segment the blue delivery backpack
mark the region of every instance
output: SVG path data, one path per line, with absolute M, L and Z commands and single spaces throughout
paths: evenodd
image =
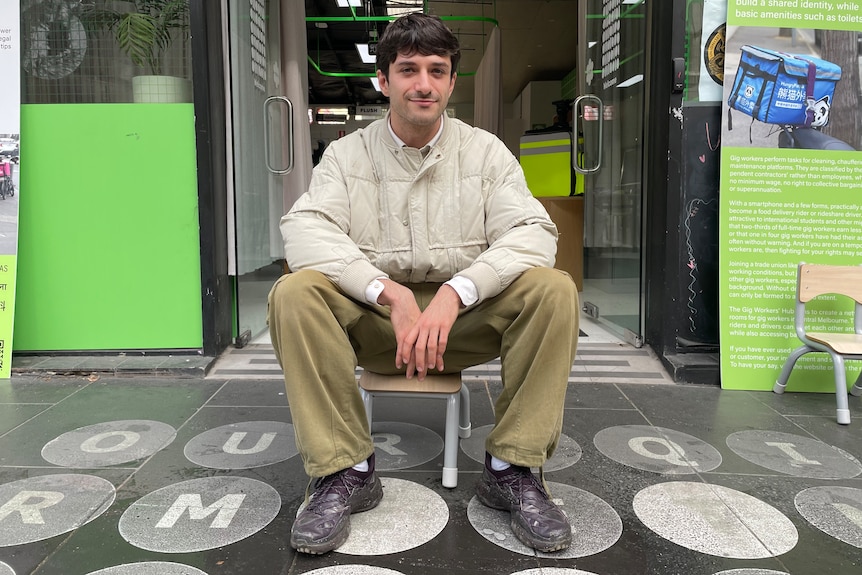
M 808 55 L 795 55 L 747 45 L 741 47 L 741 59 L 728 102 L 729 107 L 743 112 L 764 123 L 811 127 L 823 127 L 828 121 L 828 112 L 831 105 L 835 87 L 842 74 L 841 68 L 833 63 Z

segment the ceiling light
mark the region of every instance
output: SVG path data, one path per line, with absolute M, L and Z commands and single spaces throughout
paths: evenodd
M 414 12 L 422 12 L 425 0 L 386 0 L 386 14 L 391 17 L 395 17 Z
M 321 125 L 326 124 L 345 124 L 349 118 L 348 108 L 318 108 L 315 115 L 316 122 Z
M 362 0 L 336 0 L 338 6 L 342 8 L 346 8 L 351 6 L 356 7 L 362 7 Z
M 378 78 L 374 77 L 370 77 L 372 78 L 369 78 L 374 88 L 379 92 L 381 91 L 379 82 Z
M 371 54 L 369 44 L 365 43 L 356 43 L 355 45 L 358 52 L 363 63 L 370 64 L 376 63 L 376 54 Z
M 633 76 L 626 80 L 618 84 L 617 87 L 622 88 L 631 86 L 643 81 L 644 77 L 643 74 L 638 74 Z

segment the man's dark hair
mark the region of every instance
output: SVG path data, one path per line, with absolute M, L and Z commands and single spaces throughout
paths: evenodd
M 388 24 L 377 46 L 377 67 L 388 79 L 390 65 L 395 61 L 399 53 L 411 56 L 417 53 L 426 56 L 431 55 L 451 58 L 451 74 L 455 74 L 460 58 L 460 46 L 458 40 L 449 28 L 445 26 L 439 17 L 422 13 L 409 13 Z

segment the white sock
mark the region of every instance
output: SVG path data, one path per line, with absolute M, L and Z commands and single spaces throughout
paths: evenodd
M 509 463 L 501 460 L 491 455 L 491 466 L 494 471 L 502 471 L 507 469 L 512 465 Z
M 351 468 L 359 472 L 366 473 L 369 469 L 369 467 L 368 460 L 365 460 L 355 465 Z

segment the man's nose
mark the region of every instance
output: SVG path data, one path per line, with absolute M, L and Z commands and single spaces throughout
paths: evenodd
M 430 81 L 431 77 L 429 72 L 425 70 L 420 70 L 415 79 L 415 90 L 419 92 L 428 93 L 431 89 L 431 83 Z

